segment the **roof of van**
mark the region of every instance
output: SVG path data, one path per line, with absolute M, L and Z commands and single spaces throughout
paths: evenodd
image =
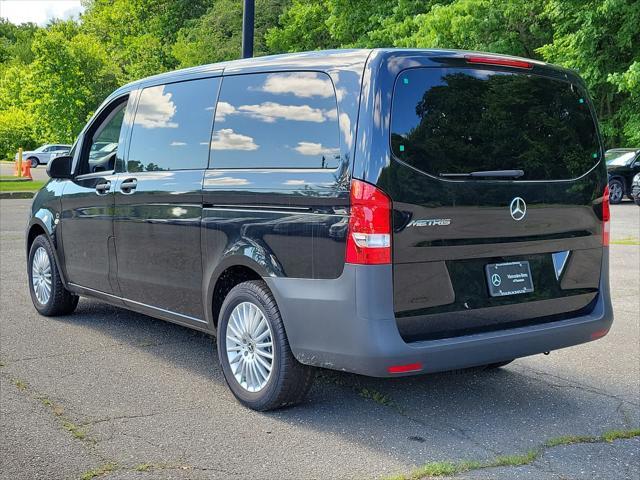
M 149 83 L 158 83 L 202 76 L 223 71 L 228 72 L 238 73 L 294 69 L 323 70 L 362 67 L 373 49 L 336 49 L 264 56 L 221 62 L 182 69 L 159 74 L 134 81 L 123 86 L 119 90 L 130 90 Z
M 429 57 L 459 57 L 468 54 L 481 54 L 510 59 L 531 62 L 539 66 L 550 67 L 555 70 L 570 72 L 568 69 L 536 60 L 499 54 L 450 49 L 431 49 L 385 48 L 383 49 L 341 49 L 313 51 L 255 57 L 228 61 L 187 68 L 164 73 L 140 79 L 120 87 L 114 94 L 120 93 L 144 86 L 209 76 L 216 73 L 232 74 L 305 69 L 321 71 L 338 70 L 357 70 L 361 73 L 371 53 L 382 54 L 405 54 L 418 53 L 422 56 Z

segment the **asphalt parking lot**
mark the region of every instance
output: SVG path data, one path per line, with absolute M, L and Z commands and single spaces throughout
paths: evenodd
M 527 464 L 471 470 L 455 478 L 548 479 L 640 479 L 640 437 L 601 442 L 602 435 L 611 431 L 630 432 L 640 427 L 640 208 L 630 203 L 612 207 L 611 285 L 616 319 L 610 334 L 597 342 L 519 360 L 501 370 L 380 380 L 322 371 L 306 402 L 301 406 L 271 413 L 256 413 L 241 407 L 227 390 L 216 357 L 214 344 L 208 336 L 145 316 L 82 298 L 74 316 L 44 319 L 33 310 L 26 285 L 24 231 L 30 200 L 0 200 L 0 479 L 58 478 L 158 479 L 384 478 L 392 475 L 408 475 L 423 463 L 465 461 L 495 463 L 495 459 L 511 454 L 511 463 Z M 535 459 L 515 462 L 534 448 Z M 558 446 L 543 447 L 550 440 Z

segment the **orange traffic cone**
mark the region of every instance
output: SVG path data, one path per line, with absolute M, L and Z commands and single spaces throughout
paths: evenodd
M 28 178 L 32 181 L 32 176 L 30 171 L 31 169 L 31 162 L 28 160 L 23 162 L 22 173 L 22 177 L 24 178 Z

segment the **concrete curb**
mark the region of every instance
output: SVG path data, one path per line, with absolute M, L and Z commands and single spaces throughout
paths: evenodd
M 37 192 L 38 191 L 30 192 L 21 192 L 15 191 L 13 192 L 0 192 L 0 199 L 25 199 L 32 198 Z

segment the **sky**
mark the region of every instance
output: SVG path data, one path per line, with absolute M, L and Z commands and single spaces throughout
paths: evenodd
M 76 17 L 85 9 L 81 5 L 80 0 L 0 0 L 0 17 L 7 18 L 11 23 L 18 24 L 28 22 L 32 22 L 43 26 L 50 20 L 54 18 L 67 19 L 71 17 Z

